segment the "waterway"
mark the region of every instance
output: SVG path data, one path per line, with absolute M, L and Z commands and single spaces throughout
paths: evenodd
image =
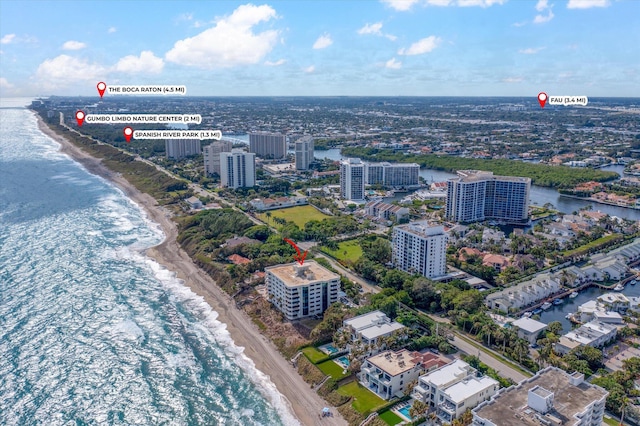
M 600 211 L 609 215 L 632 220 L 640 220 L 640 210 L 631 209 L 620 207 L 601 204 L 562 196 L 554 189 L 532 185 L 530 192 L 530 198 L 531 204 L 542 206 L 547 203 L 551 203 L 559 211 L 565 213 L 571 213 L 589 206 L 595 211 Z M 457 175 L 447 172 L 438 170 L 422 168 L 419 175 L 424 178 L 428 183 L 444 181 Z M 338 161 L 344 158 L 341 154 L 338 148 L 314 152 L 315 158 L 320 159 L 329 159 Z M 609 166 L 599 170 L 605 170 L 614 171 L 621 175 L 625 166 Z M 408 194 L 405 193 L 397 195 L 390 199 L 400 199 Z
M 565 318 L 567 314 L 576 312 L 580 305 L 596 298 L 604 293 L 613 292 L 612 290 L 606 290 L 595 287 L 590 287 L 580 292 L 578 296 L 572 299 L 567 297 L 561 305 L 555 305 L 540 314 L 540 321 L 547 324 L 554 321 L 559 321 L 562 323 L 564 332 L 571 330 L 572 326 L 571 322 Z M 634 285 L 627 284 L 621 293 L 627 296 L 640 296 L 640 284 Z

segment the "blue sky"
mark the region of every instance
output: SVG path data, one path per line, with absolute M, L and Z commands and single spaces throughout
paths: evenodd
M 168 84 L 187 85 L 187 95 L 316 95 L 535 96 L 542 90 L 550 95 L 609 96 L 640 96 L 640 0 L 396 0 L 272 1 L 251 3 L 236 1 L 58 1 L 0 0 L 0 96 L 96 95 L 96 83 L 103 80 L 108 84 Z

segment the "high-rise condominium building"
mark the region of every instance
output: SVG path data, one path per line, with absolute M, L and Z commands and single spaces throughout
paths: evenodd
M 467 170 L 458 172 L 458 177 L 449 179 L 447 183 L 447 195 L 446 218 L 453 221 L 467 223 L 486 220 L 496 220 L 508 223 L 522 223 L 527 221 L 528 215 L 529 197 L 531 182 L 530 178 L 506 176 L 494 176 L 492 172 Z
M 323 267 L 313 260 L 308 260 L 302 266 L 297 262 L 289 264 L 273 266 L 265 268 L 265 280 L 270 300 L 285 316 L 288 320 L 292 320 L 322 314 L 330 305 L 338 300 L 338 292 L 340 288 L 340 276 Z
M 415 163 L 395 163 L 384 162 L 380 163 L 366 163 L 366 183 L 372 185 L 380 184 L 389 187 L 412 187 L 419 186 L 419 174 L 420 166 Z
M 295 142 L 295 162 L 297 170 L 308 170 L 310 165 L 314 160 L 314 142 L 312 136 L 305 136 Z
M 365 194 L 365 164 L 359 159 L 354 159 L 352 158 L 341 161 L 340 170 L 340 175 L 341 197 L 348 200 L 364 200 Z
M 443 226 L 433 226 L 424 220 L 394 227 L 392 237 L 392 262 L 395 267 L 406 272 L 419 274 L 429 278 L 439 277 L 446 274 L 446 251 L 447 237 Z
M 287 150 L 286 147 L 286 140 L 285 136 L 281 134 L 261 133 L 251 133 L 249 136 L 249 144 L 250 148 L 249 151 L 256 154 L 259 158 L 268 159 L 280 159 L 285 158 Z
M 189 156 L 198 155 L 201 153 L 201 141 L 198 139 L 165 139 L 165 146 L 166 158 L 175 159 L 181 159 Z
M 251 187 L 255 186 L 255 154 L 237 151 L 231 152 L 222 152 L 220 155 L 220 170 L 221 186 L 230 188 Z
M 208 175 L 216 174 L 220 175 L 220 154 L 223 152 L 232 152 L 232 142 L 223 140 L 219 141 L 215 141 L 209 145 L 203 147 L 203 151 L 205 174 Z

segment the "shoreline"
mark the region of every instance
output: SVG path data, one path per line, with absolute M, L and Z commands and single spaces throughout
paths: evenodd
M 333 417 L 320 418 L 321 409 L 328 405 L 302 378 L 290 363 L 258 329 L 246 313 L 236 307 L 233 299 L 218 287 L 214 280 L 205 272 L 197 266 L 178 244 L 176 240 L 178 232 L 176 225 L 152 196 L 141 192 L 120 175 L 112 171 L 102 164 L 102 160 L 91 156 L 49 127 L 38 114 L 34 113 L 37 120 L 39 130 L 61 145 L 60 152 L 67 155 L 80 164 L 90 173 L 104 178 L 123 191 L 126 196 L 141 207 L 147 215 L 148 219 L 157 224 L 165 235 L 165 239 L 159 244 L 144 251 L 144 253 L 168 270 L 174 272 L 179 279 L 196 294 L 204 298 L 205 302 L 218 314 L 217 320 L 224 324 L 235 345 L 244 349 L 242 353 L 254 363 L 255 367 L 273 383 L 282 397 L 282 401 L 289 412 L 303 425 L 342 425 L 347 424 L 335 408 Z M 264 396 L 271 405 L 275 403 Z

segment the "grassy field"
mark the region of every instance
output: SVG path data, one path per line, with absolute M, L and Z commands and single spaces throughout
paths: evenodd
M 379 416 L 379 418 L 389 425 L 394 426 L 402 422 L 404 420 L 403 419 L 388 409 L 387 411 L 382 412 Z
M 294 223 L 302 229 L 306 223 L 312 220 L 316 220 L 320 221 L 323 219 L 330 217 L 314 208 L 313 206 L 307 205 L 299 206 L 270 211 L 271 215 L 271 219 L 267 217 L 266 212 L 258 214 L 258 217 L 263 221 L 273 226 L 274 225 L 273 218 L 277 217 Z
M 340 261 L 353 263 L 357 261 L 363 254 L 362 249 L 357 240 L 349 240 L 338 243 L 338 250 L 331 250 L 326 247 L 321 247 L 321 251 L 326 253 Z
M 332 360 L 329 360 L 318 364 L 317 363 L 317 367 L 324 373 L 328 375 L 337 380 L 347 377 L 349 373 L 343 374 L 343 367 L 339 366 L 337 363 Z
M 302 349 L 303 354 L 314 364 L 328 357 L 328 355 L 314 347 L 310 346 Z
M 609 417 L 605 415 L 603 419 L 603 423 L 613 426 L 618 426 L 619 424 L 619 422 L 614 419 Z
M 620 240 L 624 237 L 620 234 L 613 234 L 604 236 L 596 240 L 572 250 L 566 251 L 562 254 L 565 258 L 570 257 L 576 255 L 581 255 L 586 253 L 591 250 L 598 249 L 603 246 L 605 246 L 615 241 Z
M 337 392 L 342 395 L 353 396 L 352 407 L 360 413 L 367 413 L 384 405 L 386 401 L 379 397 L 356 381 L 353 381 L 337 389 Z

